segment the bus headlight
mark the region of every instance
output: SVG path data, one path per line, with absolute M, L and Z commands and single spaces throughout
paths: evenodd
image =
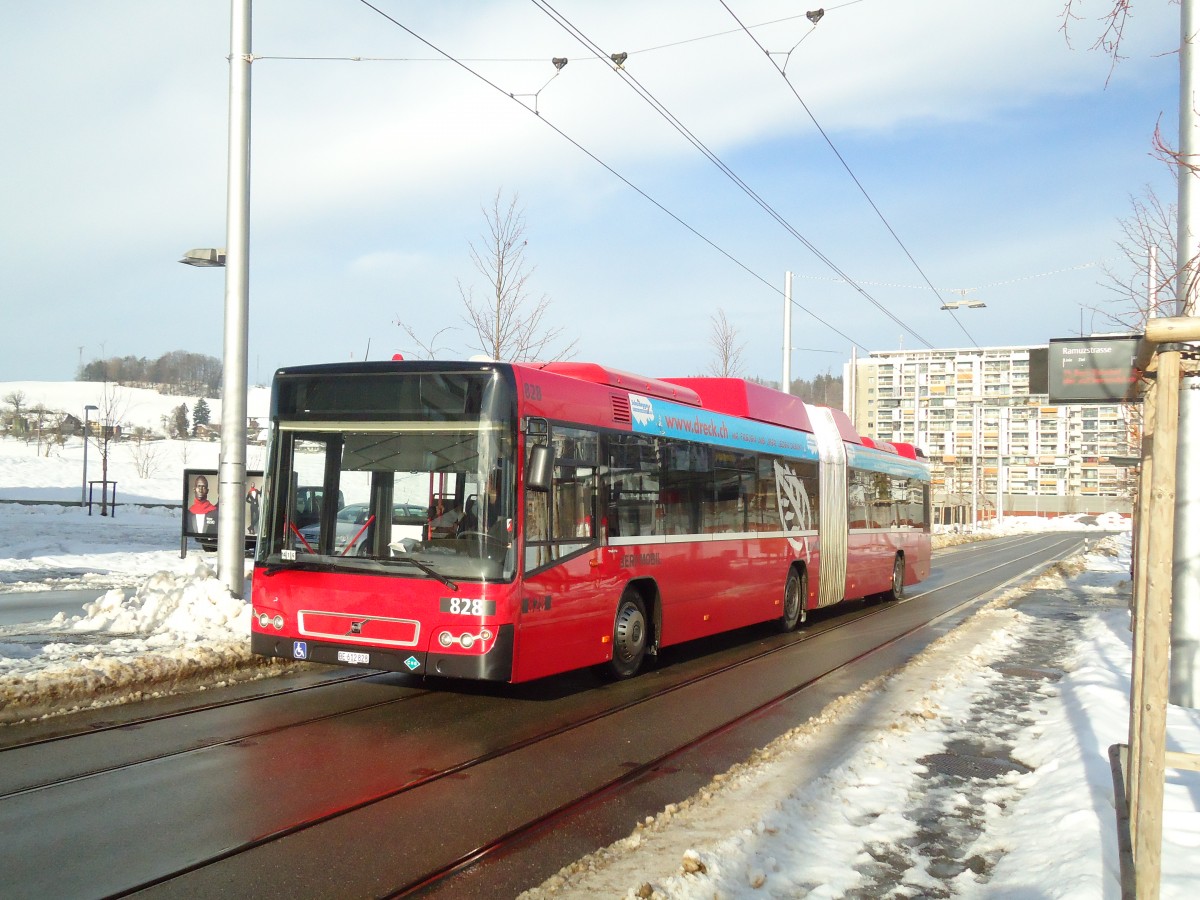
M 494 642 L 495 632 L 489 628 L 484 627 L 476 631 L 454 628 L 442 630 L 437 636 L 437 642 L 445 649 L 457 648 L 458 650 L 480 654 L 488 652 Z

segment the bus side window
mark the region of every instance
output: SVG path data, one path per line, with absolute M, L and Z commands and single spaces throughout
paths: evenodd
M 557 426 L 552 429 L 549 444 L 543 444 L 544 437 L 530 447 L 528 459 L 530 467 L 542 465 L 545 458 L 553 461 L 552 476 L 548 481 L 549 493 L 536 489 L 530 482 L 533 473 L 527 468 L 525 498 L 525 571 L 531 571 L 591 546 L 598 532 L 595 515 L 599 467 L 599 436 L 595 431 Z M 539 447 L 545 447 L 545 457 Z
M 548 564 L 552 558 L 552 548 L 549 529 L 550 515 L 549 473 L 546 472 L 546 486 L 545 490 L 533 489 L 527 482 L 525 496 L 525 571 L 531 571 Z M 534 459 L 549 459 L 551 455 L 549 446 L 541 442 L 530 448 L 529 457 L 532 466 Z
M 661 472 L 655 440 L 651 435 L 617 435 L 610 439 L 610 455 L 605 477 L 609 486 L 607 515 L 610 537 L 652 536 L 659 533 L 659 518 L 656 514 Z

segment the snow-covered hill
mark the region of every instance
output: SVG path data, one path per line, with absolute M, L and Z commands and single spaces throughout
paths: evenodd
M 140 426 L 162 432 L 162 420 L 182 403 L 187 405 L 189 412 L 194 409 L 198 396 L 164 394 L 150 389 L 127 387 L 97 382 L 61 382 L 21 381 L 17 382 L 0 382 L 0 408 L 9 406 L 4 399 L 16 392 L 24 395 L 24 407 L 28 409 L 41 404 L 49 410 L 65 412 L 82 420 L 85 406 L 92 405 L 102 410 L 112 409 L 117 415 L 118 423 L 128 426 Z M 266 417 L 269 407 L 269 388 L 255 387 L 247 392 L 247 417 Z M 221 400 L 209 397 L 204 398 L 211 411 L 213 423 L 220 421 Z M 97 420 L 97 412 L 89 414 L 92 421 Z
M 108 479 L 116 482 L 118 503 L 180 503 L 183 497 L 183 472 L 185 468 L 216 468 L 219 456 L 219 441 L 157 439 L 139 443 L 123 440 L 109 442 Z M 183 402 L 191 412 L 199 398 L 161 394 L 147 389 L 117 387 L 115 400 L 107 401 L 114 389 L 99 382 L 0 382 L 0 407 L 11 408 L 3 399 L 15 393 L 23 394 L 25 410 L 41 405 L 52 411 L 66 412 L 82 420 L 85 404 L 119 410 L 118 422 L 127 433 L 139 426 L 163 434 L 162 420 Z M 68 437 L 63 445 L 51 445 L 33 438 L 0 438 L 0 500 L 79 501 L 83 494 L 84 444 L 80 436 Z M 247 401 L 247 416 L 265 421 L 269 408 L 269 388 L 252 388 Z M 103 463 L 99 446 L 93 439 L 88 446 L 88 480 L 101 480 Z M 251 443 L 247 451 L 247 468 L 263 468 L 263 446 Z M 208 399 L 213 422 L 219 422 L 221 401 Z M 90 413 L 90 421 L 96 421 L 98 413 Z

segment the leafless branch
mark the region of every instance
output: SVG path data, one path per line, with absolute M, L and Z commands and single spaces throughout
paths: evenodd
M 742 355 L 746 344 L 738 342 L 738 331 L 727 319 L 722 308 L 711 319 L 712 326 L 709 342 L 714 352 L 714 358 L 709 367 L 709 374 L 718 377 L 740 377 L 743 370 Z
M 558 350 L 550 349 L 561 339 L 563 328 L 543 325 L 552 301 L 545 295 L 531 302 L 528 295 L 528 283 L 536 269 L 526 262 L 526 224 L 515 193 L 504 208 L 498 189 L 490 209 L 482 209 L 488 226 L 483 250 L 474 244 L 470 245 L 470 257 L 476 269 L 490 284 L 488 301 L 476 300 L 472 290 L 459 283 L 459 292 L 466 311 L 464 318 L 475 331 L 479 349 L 493 358 L 519 361 L 563 359 L 574 354 L 575 341 Z
M 546 324 L 552 301 L 545 295 L 532 301 L 527 287 L 535 270 L 524 258 L 527 245 L 525 220 L 515 193 L 506 206 L 502 204 L 502 191 L 497 191 L 490 208 L 482 208 L 488 228 L 480 244 L 470 243 L 470 258 L 475 269 L 487 280 L 487 299 L 477 297 L 472 286 L 456 283 L 464 309 L 463 319 L 475 333 L 475 348 L 493 359 L 514 361 L 559 360 L 574 356 L 576 340 L 561 346 L 564 329 Z M 427 345 L 421 341 L 411 327 L 401 321 L 396 321 L 429 357 L 433 357 L 436 338 L 448 329 L 441 329 Z
M 1161 116 L 1156 125 L 1153 137 L 1153 156 L 1171 167 L 1180 175 L 1186 173 L 1192 175 L 1200 174 L 1200 164 L 1196 163 L 1193 158 L 1186 156 L 1170 145 L 1161 132 Z
M 437 331 L 427 343 L 423 341 L 413 328 L 402 320 L 396 320 L 395 324 L 403 329 L 417 346 L 418 350 L 415 355 L 423 359 L 436 359 L 439 350 L 445 350 L 449 352 L 450 347 L 437 347 L 438 340 L 444 332 L 456 330 L 451 326 L 447 326 Z
M 1102 51 L 1110 57 L 1111 63 L 1109 74 L 1110 79 L 1117 65 L 1123 58 L 1120 53 L 1121 45 L 1132 9 L 1132 0 L 1109 0 L 1111 6 L 1106 13 L 1095 20 L 1101 24 L 1100 34 L 1089 49 Z M 1078 12 L 1085 0 L 1065 0 L 1061 15 L 1060 30 L 1070 47 L 1070 34 L 1073 24 L 1085 20 Z

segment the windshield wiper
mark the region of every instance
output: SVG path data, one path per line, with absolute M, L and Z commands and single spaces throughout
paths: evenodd
M 346 560 L 358 566 L 369 566 L 379 570 L 395 564 L 407 564 L 417 568 L 426 574 L 438 580 L 452 590 L 458 590 L 458 584 L 427 564 L 408 557 L 391 557 L 382 559 L 347 557 Z M 298 557 L 294 560 L 268 562 L 263 569 L 263 575 L 272 576 L 281 571 L 296 567 L 307 568 L 328 566 L 330 557 L 310 556 Z
M 386 560 L 384 564 L 408 564 L 418 568 L 425 573 L 435 578 L 444 584 L 452 590 L 457 590 L 459 585 L 427 564 L 419 561 L 410 557 L 393 557 Z

